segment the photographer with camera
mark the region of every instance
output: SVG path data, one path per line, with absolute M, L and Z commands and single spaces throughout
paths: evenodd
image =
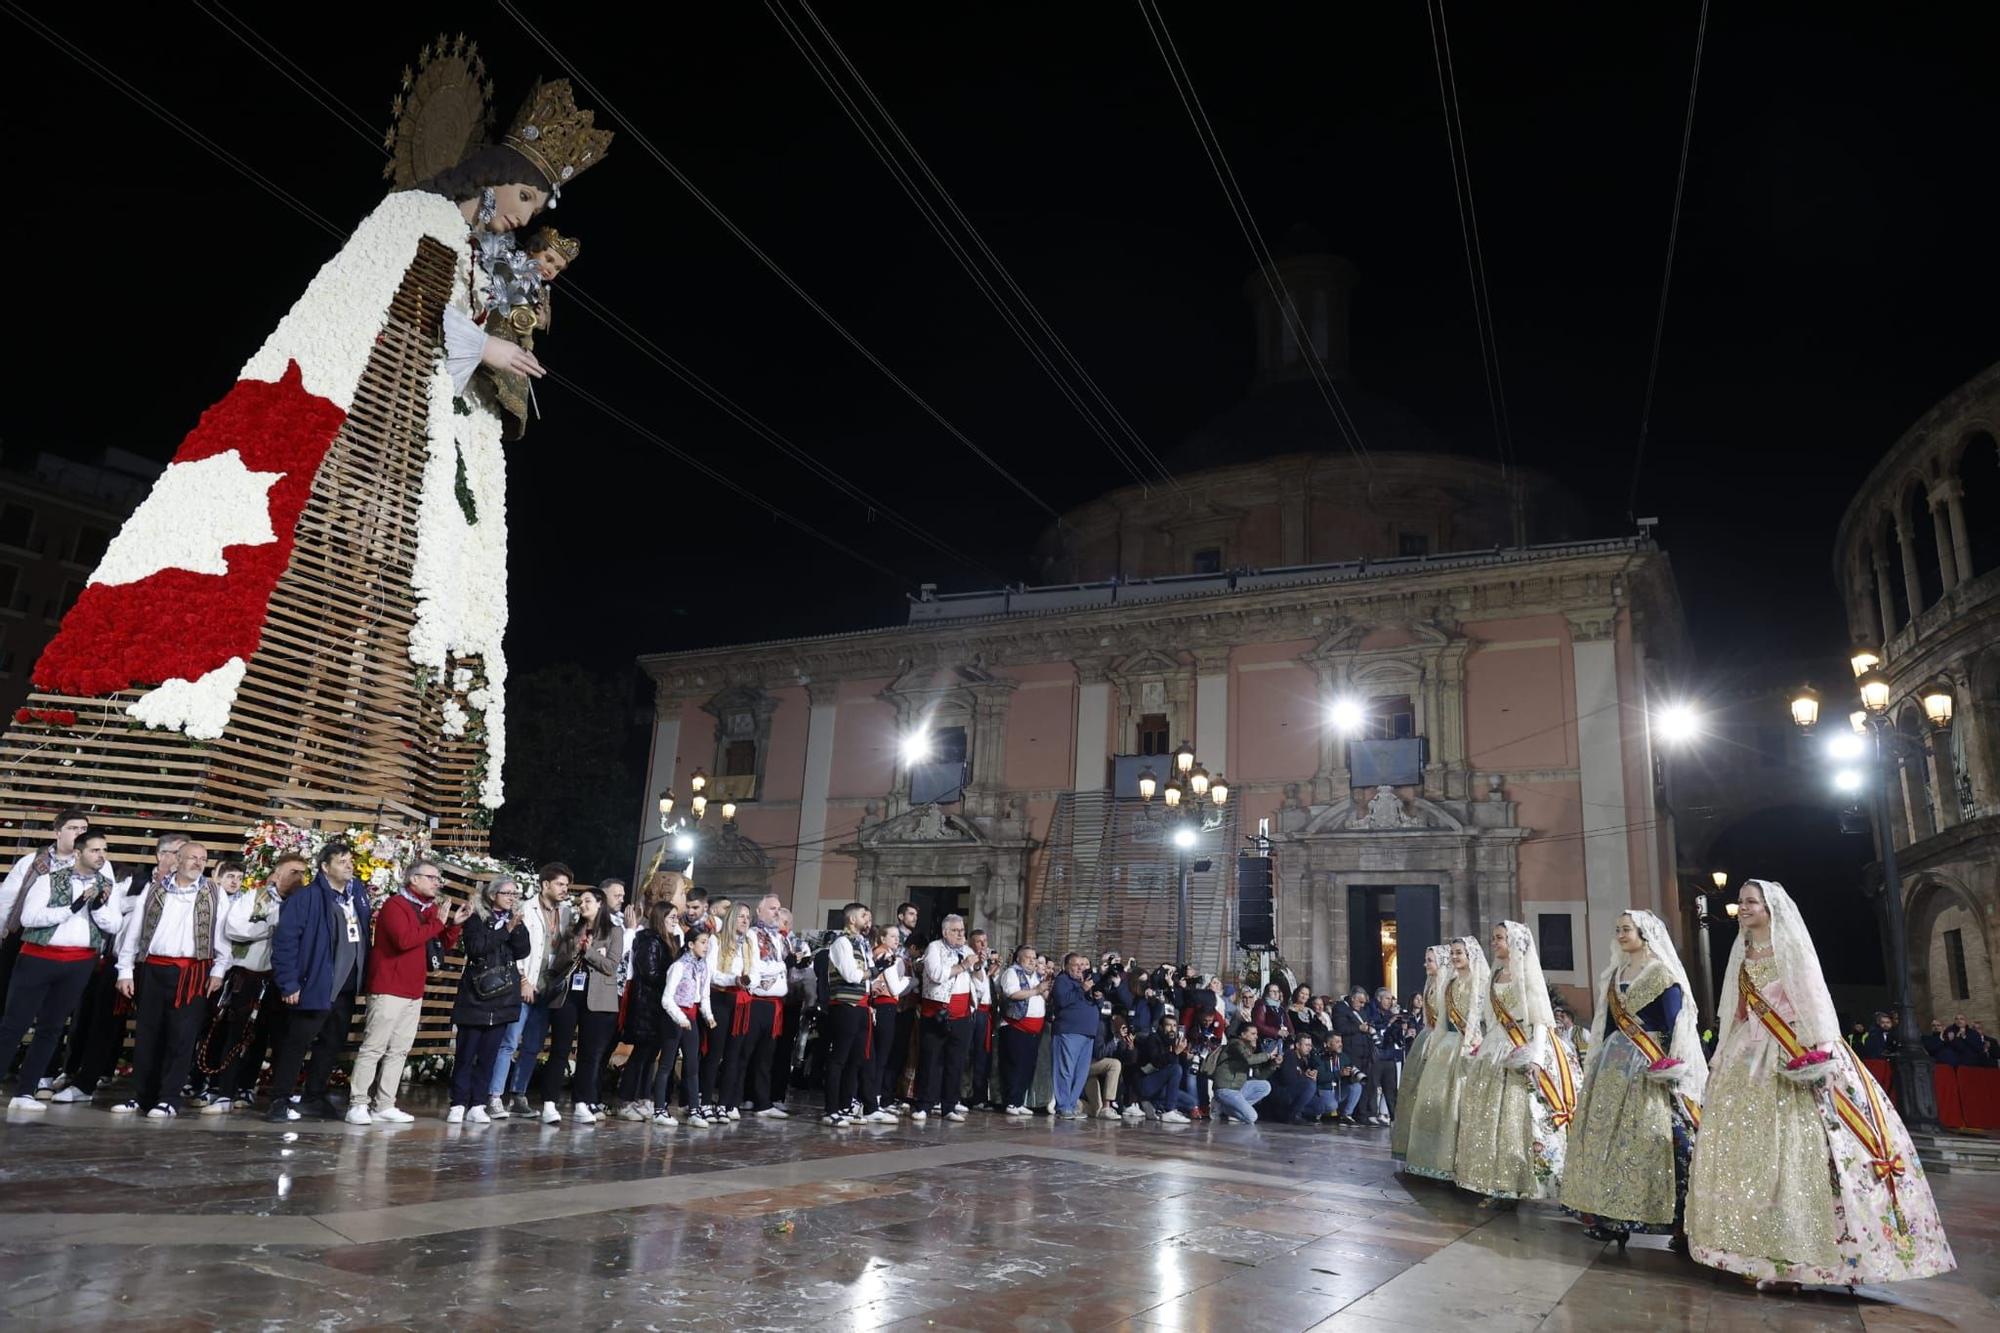
M 1168 1015 L 1161 1019 L 1155 1030 L 1141 1035 L 1136 1044 L 1137 1071 L 1136 1098 L 1140 1115 L 1168 1123 L 1188 1123 L 1197 1103 L 1192 1070 L 1194 1051 L 1174 1016 Z
M 1094 1041 L 1104 1016 L 1099 1010 L 1100 1001 L 1093 998 L 1094 987 L 1088 980 L 1088 959 L 1084 954 L 1071 952 L 1064 959 L 1064 972 L 1056 977 L 1051 994 L 1055 1114 L 1062 1119 L 1078 1119 L 1078 1104 L 1094 1051 Z
M 1035 1074 L 1046 1016 L 1047 998 L 1053 987 L 1053 979 L 1043 974 L 1034 946 L 1023 944 L 1016 949 L 1014 963 L 1000 973 L 999 989 L 1004 1005 L 1000 1041 L 1006 1116 L 1019 1118 L 1032 1115 L 1025 1102 Z

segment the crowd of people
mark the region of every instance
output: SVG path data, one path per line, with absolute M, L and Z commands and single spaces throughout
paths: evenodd
M 1283 979 L 1257 990 L 1120 956 L 1046 955 L 1024 943 L 1005 958 L 955 914 L 923 936 L 914 903 L 879 925 L 864 904 L 849 904 L 838 931 L 798 932 L 776 894 L 737 904 L 666 876 L 652 896 L 630 903 L 624 881 L 577 886 L 569 866 L 550 862 L 527 884 L 503 874 L 453 906 L 439 863 L 420 856 L 402 869 L 403 882 L 379 901 L 355 877 L 355 850 L 336 837 L 315 857 L 279 855 L 262 882 L 245 889 L 243 864 L 179 833 L 157 839 L 153 867 L 119 880 L 84 812 L 64 811 L 49 844 L 18 862 L 1 886 L 0 1049 L 16 1060 L 15 1112 L 114 1096 L 110 1110 L 158 1119 L 258 1110 L 271 1122 L 337 1116 L 357 1125 L 413 1119 L 398 1103 L 429 983 L 458 963 L 447 1118 L 452 1124 L 624 1120 L 698 1129 L 745 1116 L 780 1120 L 812 1101 L 825 1125 L 964 1120 L 975 1109 L 1012 1117 L 1386 1126 L 1396 1109 L 1403 1057 L 1423 1023 L 1386 989 L 1328 998 Z M 357 1009 L 365 1011 L 342 1106 L 336 1094 Z M 121 1097 L 109 1091 L 129 1034 L 133 1064 Z
M 1928 1031 L 1921 1036 L 1921 1045 L 1935 1063 L 1952 1067 L 1985 1068 L 2000 1067 L 2000 1039 L 1988 1035 L 1979 1024 L 1958 1013 L 1950 1020 L 1934 1017 Z M 1847 1034 L 1848 1045 L 1865 1059 L 1887 1060 L 1901 1048 L 1902 1042 L 1897 1032 L 1895 1015 L 1886 1011 L 1876 1011 L 1870 1024 L 1854 1023 Z

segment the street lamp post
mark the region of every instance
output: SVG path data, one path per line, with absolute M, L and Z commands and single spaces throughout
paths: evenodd
M 1169 835 L 1175 848 L 1176 866 L 1175 933 L 1178 965 L 1187 963 L 1191 953 L 1191 857 L 1200 832 L 1220 827 L 1229 792 L 1227 780 L 1219 774 L 1212 775 L 1199 764 L 1192 744 L 1185 742 L 1173 753 L 1169 780 L 1163 786 L 1149 767 L 1141 772 L 1137 783 L 1142 803 L 1149 806 L 1157 793 L 1165 806 Z
M 1897 1049 L 1890 1054 L 1895 1102 L 1910 1129 L 1940 1130 L 1933 1078 L 1933 1061 L 1922 1043 L 1913 1008 L 1905 913 L 1889 798 L 1889 785 L 1904 761 L 1925 758 L 1923 741 L 1900 733 L 1890 716 L 1892 690 L 1889 680 L 1877 667 L 1879 655 L 1866 648 L 1858 648 L 1851 657 L 1863 709 L 1850 715 L 1850 722 L 1868 737 L 1872 798 L 1870 811 L 1880 852 L 1883 875 L 1882 895 L 1891 955 L 1889 974 L 1892 1003 L 1897 1011 Z M 1936 729 L 1949 725 L 1951 712 L 1949 691 L 1924 690 L 1926 711 Z M 1818 696 L 1808 689 L 1792 701 L 1794 722 L 1809 732 L 1818 720 Z

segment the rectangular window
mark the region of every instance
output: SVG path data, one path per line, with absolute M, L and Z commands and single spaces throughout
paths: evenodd
M 1952 997 L 1957 1000 L 1968 1000 L 1970 995 L 1962 931 L 1958 929 L 1951 929 L 1944 932 L 1944 942 L 1948 976 Z
M 754 741 L 737 740 L 728 742 L 725 748 L 723 760 L 723 776 L 750 776 L 756 773 L 756 745 Z
M 1168 720 L 1165 714 L 1144 714 L 1139 720 L 1137 730 L 1137 749 L 1139 754 L 1149 756 L 1164 755 L 1170 753 L 1169 729 Z
M 1414 736 L 1414 708 L 1409 696 L 1379 696 L 1369 700 L 1362 733 L 1363 739 L 1384 740 L 1408 739 Z
M 1222 552 L 1220 548 L 1211 547 L 1195 551 L 1192 557 L 1192 572 L 1196 574 L 1212 574 L 1222 572 Z
M 912 805 L 955 802 L 959 799 L 967 777 L 969 753 L 966 730 L 961 726 L 939 728 L 931 734 L 931 752 L 928 760 L 913 765 L 910 770 L 910 801 Z
M 106 551 L 111 534 L 107 530 L 86 526 L 79 528 L 75 536 L 69 558 L 75 563 L 95 567 Z
M 27 609 L 24 605 L 17 605 L 17 593 L 21 571 L 18 567 L 0 563 L 0 608 L 9 608 L 17 610 Z
M 1430 538 L 1425 534 L 1403 532 L 1398 535 L 1398 555 L 1404 557 L 1419 557 L 1427 555 L 1430 549 Z
M 31 507 L 20 504 L 10 503 L 0 507 L 0 544 L 21 548 L 29 548 L 35 524 L 35 512 Z
M 1575 970 L 1572 918 L 1569 913 L 1543 913 L 1537 917 L 1538 946 L 1544 971 L 1567 972 Z

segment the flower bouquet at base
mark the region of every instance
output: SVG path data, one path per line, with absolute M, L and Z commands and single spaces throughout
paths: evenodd
M 1831 1052 L 1819 1049 L 1810 1049 L 1789 1060 L 1779 1072 L 1779 1076 L 1802 1086 L 1813 1086 L 1823 1081 L 1834 1072 Z

